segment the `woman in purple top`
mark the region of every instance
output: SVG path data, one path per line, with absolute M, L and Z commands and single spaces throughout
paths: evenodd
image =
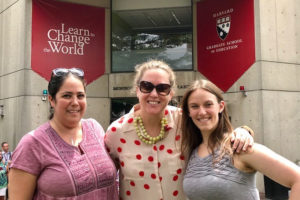
M 106 151 L 104 145 L 104 136 L 105 132 L 99 123 L 92 119 L 82 119 L 86 109 L 86 93 L 84 77 L 84 73 L 81 69 L 73 68 L 71 69 L 59 68 L 53 70 L 48 87 L 51 110 L 50 120 L 36 129 L 25 135 L 20 142 L 13 154 L 12 159 L 11 169 L 9 177 L 9 193 L 10 199 L 19 200 L 28 200 L 32 199 L 47 200 L 53 200 L 57 199 L 64 200 L 117 200 L 118 198 L 116 183 L 116 169 L 112 161 Z

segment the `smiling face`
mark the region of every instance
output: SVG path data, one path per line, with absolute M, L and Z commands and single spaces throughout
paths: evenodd
M 165 96 L 159 95 L 156 90 L 157 89 L 153 89 L 150 93 L 145 93 L 141 92 L 139 87 L 137 87 L 136 90 L 137 97 L 138 97 L 141 108 L 141 112 L 146 115 L 150 115 L 152 116 L 156 115 L 160 117 L 163 116 L 164 110 L 172 98 L 173 94 L 173 91 L 171 90 L 170 94 L 169 94 Z M 169 77 L 168 73 L 164 70 L 160 69 L 149 69 L 144 73 L 140 80 L 143 81 L 151 82 L 155 86 L 159 84 L 170 84 Z
M 209 134 L 213 132 L 216 128 L 218 124 L 219 120 L 218 114 L 223 111 L 224 107 L 224 101 L 219 102 L 217 101 L 217 97 L 213 94 L 203 89 L 196 89 L 196 90 L 192 92 L 188 99 L 188 105 L 189 115 L 191 118 L 194 124 L 200 129 L 202 134 Z
M 62 85 L 56 94 L 54 99 L 49 95 L 49 100 L 51 105 L 54 109 L 54 113 L 53 120 L 61 124 L 66 127 L 72 127 L 77 126 L 84 114 L 86 109 L 86 95 L 84 87 L 82 81 L 70 74 L 64 81 Z

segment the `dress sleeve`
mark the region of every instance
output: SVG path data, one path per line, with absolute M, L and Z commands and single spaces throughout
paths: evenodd
M 19 143 L 16 148 L 12 155 L 12 162 L 10 166 L 10 168 L 12 168 L 19 169 L 34 175 L 38 176 L 41 172 L 43 167 L 42 168 L 43 158 L 43 148 L 41 144 L 34 135 L 34 131 L 32 131 L 24 136 Z
M 105 139 L 105 145 L 107 149 L 107 150 L 115 164 L 118 169 L 119 167 L 119 160 L 118 156 L 117 147 L 114 145 L 118 143 L 119 137 L 117 133 L 116 126 L 115 127 L 116 122 L 113 122 L 108 128 L 106 132 Z

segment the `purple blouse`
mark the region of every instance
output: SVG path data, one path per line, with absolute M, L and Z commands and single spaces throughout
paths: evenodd
M 94 200 L 118 200 L 116 177 L 116 169 L 113 163 L 105 149 L 104 142 L 104 131 L 99 123 L 92 119 L 86 120 L 82 120 L 83 138 L 77 147 L 68 144 L 59 136 L 51 126 L 49 122 L 45 123 L 35 130 L 25 135 L 21 140 L 13 154 L 11 168 L 16 168 L 37 176 L 37 187 L 33 199 L 44 200 L 52 200 L 56 199 L 63 200 L 79 200 L 83 199 Z

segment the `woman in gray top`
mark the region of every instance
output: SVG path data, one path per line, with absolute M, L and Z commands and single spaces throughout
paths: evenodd
M 230 123 L 226 107 L 221 92 L 212 82 L 201 80 L 193 83 L 184 95 L 182 105 L 182 132 L 183 136 L 182 150 L 188 153 L 190 157 L 183 183 L 185 193 L 190 200 L 230 200 L 234 199 L 243 200 L 255 200 L 260 199 L 255 184 L 255 172 L 259 171 L 274 180 L 287 187 L 291 187 L 290 200 L 300 199 L 300 168 L 291 162 L 275 153 L 263 145 L 255 144 L 250 151 L 239 154 L 233 154 L 229 134 L 233 129 Z

